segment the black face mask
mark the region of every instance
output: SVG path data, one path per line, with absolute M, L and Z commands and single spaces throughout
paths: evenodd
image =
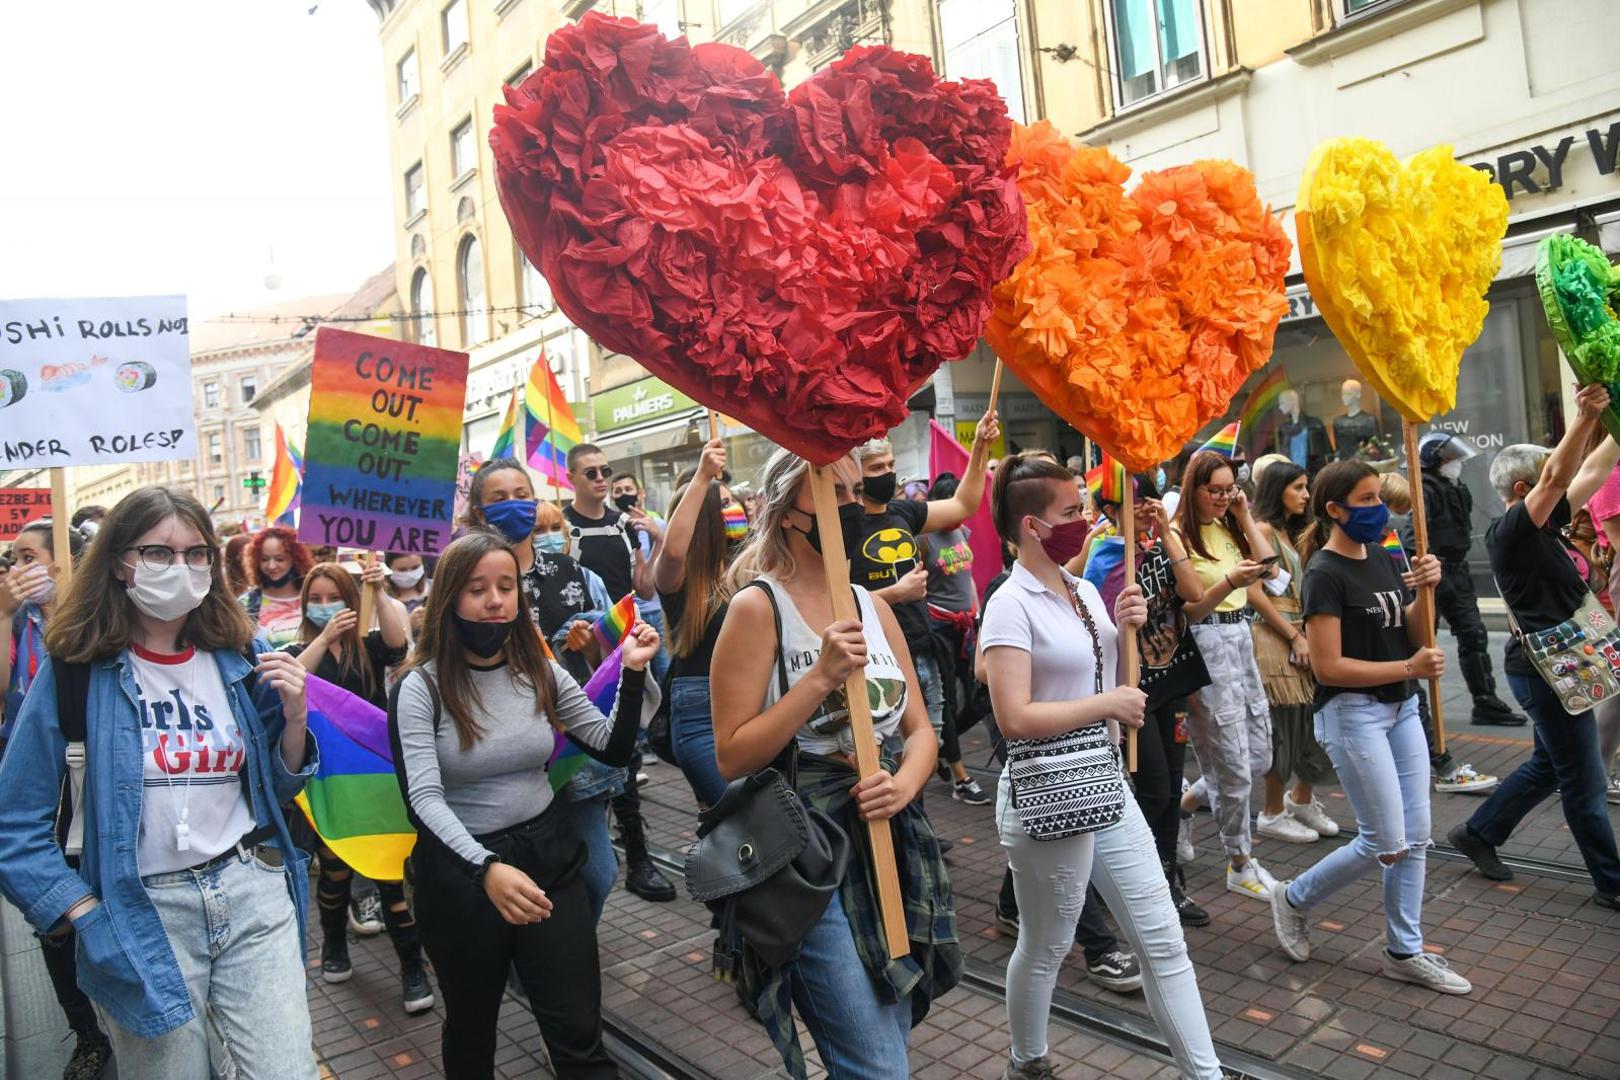
M 453 624 L 459 641 L 467 650 L 484 659 L 489 659 L 500 653 L 523 614 L 521 610 L 516 618 L 502 623 L 469 620 L 456 613 L 452 613 Z
M 886 504 L 892 500 L 896 490 L 897 474 L 893 470 L 879 475 L 867 477 L 862 481 L 863 487 L 863 498 L 869 501 Z
M 620 512 L 627 512 L 632 508 L 636 506 L 638 502 L 638 496 L 632 493 L 625 493 L 614 497 L 614 504 Z
M 294 575 L 293 569 L 289 569 L 287 572 L 276 578 L 265 577 L 261 571 L 260 583 L 263 588 L 279 589 L 287 585 L 292 582 Z
M 860 539 L 861 526 L 866 513 L 858 502 L 840 505 L 839 510 L 840 527 L 844 542 L 845 558 L 852 558 Z M 810 513 L 810 525 L 808 529 L 799 529 L 795 526 L 787 526 L 802 533 L 813 550 L 819 554 L 823 551 L 819 529 L 819 521 Z

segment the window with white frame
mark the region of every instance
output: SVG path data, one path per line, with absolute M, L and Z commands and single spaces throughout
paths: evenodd
M 1119 106 L 1128 106 L 1162 92 L 1203 78 L 1207 72 L 1198 0 L 1108 0 L 1108 27 L 1113 47 L 1115 77 Z
M 247 374 L 240 377 L 239 382 L 240 399 L 243 405 L 251 403 L 256 396 L 257 388 L 257 376 L 253 374 Z
M 469 118 L 454 128 L 450 135 L 453 176 L 458 179 L 467 175 L 476 165 L 476 152 L 471 119 Z
M 1006 103 L 1012 119 L 1021 123 L 1026 119 L 1015 0 L 940 0 L 938 5 L 945 61 L 945 74 L 949 79 L 986 78 L 991 80 Z
M 419 162 L 406 172 L 404 180 L 406 200 L 406 215 L 407 221 L 425 210 L 425 179 L 423 164 Z
M 465 0 L 451 0 L 441 11 L 441 24 L 444 54 L 449 56 L 468 43 L 468 20 Z
M 469 234 L 462 241 L 458 249 L 457 268 L 461 310 L 462 348 L 471 348 L 488 339 L 489 316 L 487 312 L 481 251 L 477 238 Z
M 504 84 L 514 87 L 520 86 L 533 72 L 533 63 L 526 60 L 519 68 L 507 77 Z
M 1402 0 L 1343 0 L 1343 9 L 1346 17 L 1356 16 L 1375 8 L 1390 7 L 1402 2 Z
M 214 500 L 216 505 L 223 503 L 225 494 L 224 484 L 215 484 L 213 487 Z
M 211 409 L 218 408 L 220 403 L 220 389 L 219 384 L 212 382 L 204 384 L 203 388 L 204 402 L 205 407 Z
M 528 315 L 538 315 L 550 310 L 554 303 L 551 290 L 545 279 L 521 250 L 517 250 L 516 257 L 518 264 L 520 288 L 520 301 Z
M 419 95 L 420 89 L 419 71 L 416 51 L 413 47 L 401 58 L 396 67 L 399 102 L 402 105 Z
M 243 430 L 243 452 L 245 462 L 256 463 L 261 460 L 262 448 L 262 441 L 260 429 L 250 427 Z
M 415 273 L 412 280 L 410 298 L 413 317 L 413 335 L 416 343 L 428 346 L 436 346 L 436 320 L 430 315 L 434 302 L 434 296 L 431 278 L 426 268 L 419 268 Z
M 213 432 L 208 435 L 207 442 L 209 463 L 214 466 L 223 463 L 222 440 L 219 432 Z

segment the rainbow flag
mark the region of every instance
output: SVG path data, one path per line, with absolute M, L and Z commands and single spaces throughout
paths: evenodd
M 514 387 L 514 392 L 497 433 L 496 439 L 489 456 L 489 460 L 518 457 L 515 448 L 517 439 L 516 430 L 518 415 L 520 392 L 518 388 Z
M 583 434 L 542 348 L 541 355 L 531 370 L 524 389 L 524 404 L 527 417 L 526 460 L 531 467 L 560 487 L 573 489 L 567 477 L 567 457 L 570 450 L 584 440 Z
M 403 864 L 416 842 L 396 776 L 384 710 L 312 674 L 305 681 L 309 730 L 320 746 L 319 766 L 295 800 L 325 844 L 360 874 L 378 881 L 402 881 Z
M 724 508 L 722 512 L 726 539 L 733 542 L 745 539 L 749 531 L 749 522 L 745 511 L 739 504 L 733 503 Z
M 622 649 L 615 647 L 606 657 L 587 681 L 583 688 L 591 702 L 605 717 L 611 715 L 622 674 Z M 554 792 L 559 792 L 586 761 L 588 757 L 581 748 L 570 739 L 558 731 L 554 748 L 547 764 L 548 780 Z
M 634 625 L 636 620 L 636 608 L 634 594 L 627 594 L 603 615 L 594 625 L 594 632 L 604 654 L 608 654 L 616 650 Z
M 1276 407 L 1280 394 L 1289 387 L 1284 371 L 1280 366 L 1258 383 L 1249 395 L 1239 419 L 1242 428 L 1250 433 L 1250 444 L 1251 456 L 1270 451 L 1271 435 L 1280 417 Z
M 1227 460 L 1231 460 L 1237 448 L 1241 421 L 1234 421 L 1224 426 L 1204 444 L 1199 448 L 1198 452 L 1208 451 L 1218 454 Z
M 1126 472 L 1120 462 L 1105 453 L 1101 463 L 1086 473 L 1086 482 L 1094 505 L 1100 501 L 1119 505 L 1123 502 L 1127 488 Z
M 1124 562 L 1124 547 L 1123 538 L 1116 529 L 1111 528 L 1094 540 L 1088 554 L 1082 577 L 1101 591 L 1110 574 Z
M 1391 529 L 1380 543 L 1381 547 L 1395 558 L 1403 568 L 1409 569 L 1409 562 L 1403 545 L 1396 530 Z
M 277 423 L 275 429 L 275 455 L 271 478 L 267 489 L 266 520 L 273 524 L 291 526 L 295 525 L 294 512 L 300 507 L 303 464 L 301 455 L 287 438 L 281 425 Z

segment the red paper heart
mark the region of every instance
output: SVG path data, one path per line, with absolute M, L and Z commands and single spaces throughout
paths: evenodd
M 990 289 L 1027 253 L 1026 222 L 1014 166 L 1004 164 L 1011 131 L 1005 107 L 989 81 L 942 82 L 924 58 L 880 48 L 857 48 L 784 96 L 777 79 L 747 52 L 729 46 L 666 41 L 653 27 L 593 14 L 549 37 L 544 65 L 496 107 L 491 139 L 502 205 L 520 247 L 548 280 L 563 312 L 603 346 L 625 354 L 695 399 L 741 420 L 815 463 L 825 463 L 903 420 L 906 396 L 940 364 L 971 352 L 991 309 Z

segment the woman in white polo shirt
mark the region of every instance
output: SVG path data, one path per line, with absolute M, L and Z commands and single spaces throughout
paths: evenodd
M 1019 941 L 1007 969 L 1007 1003 L 1011 1033 L 1011 1060 L 1004 1078 L 1034 1080 L 1054 1075 L 1047 1060 L 1047 1026 L 1053 988 L 1072 939 L 1089 880 L 1095 883 L 1142 962 L 1146 999 L 1184 1078 L 1215 1080 L 1222 1075 L 1177 913 L 1146 821 L 1125 788 L 1117 750 L 1103 773 L 1086 784 L 1081 819 L 1101 808 L 1098 820 L 1118 819 L 1094 830 L 1038 841 L 1025 829 L 1035 804 L 1016 805 L 1008 770 L 1000 778 L 997 805 L 998 830 L 1011 867 L 1021 916 Z M 985 611 L 981 640 L 995 716 L 1015 758 L 1023 741 L 1048 739 L 1096 725 L 1108 725 L 1107 742 L 1117 747 L 1119 725 L 1140 727 L 1147 698 L 1138 688 L 1119 685 L 1118 633 L 1096 588 L 1062 569 L 1084 544 L 1088 528 L 1073 473 L 1047 458 L 1017 453 L 1003 461 L 994 480 L 994 520 L 1000 536 L 1019 551 L 1008 581 L 992 598 Z M 1133 632 L 1146 621 L 1146 604 L 1138 585 L 1122 589 L 1114 608 L 1118 624 Z

